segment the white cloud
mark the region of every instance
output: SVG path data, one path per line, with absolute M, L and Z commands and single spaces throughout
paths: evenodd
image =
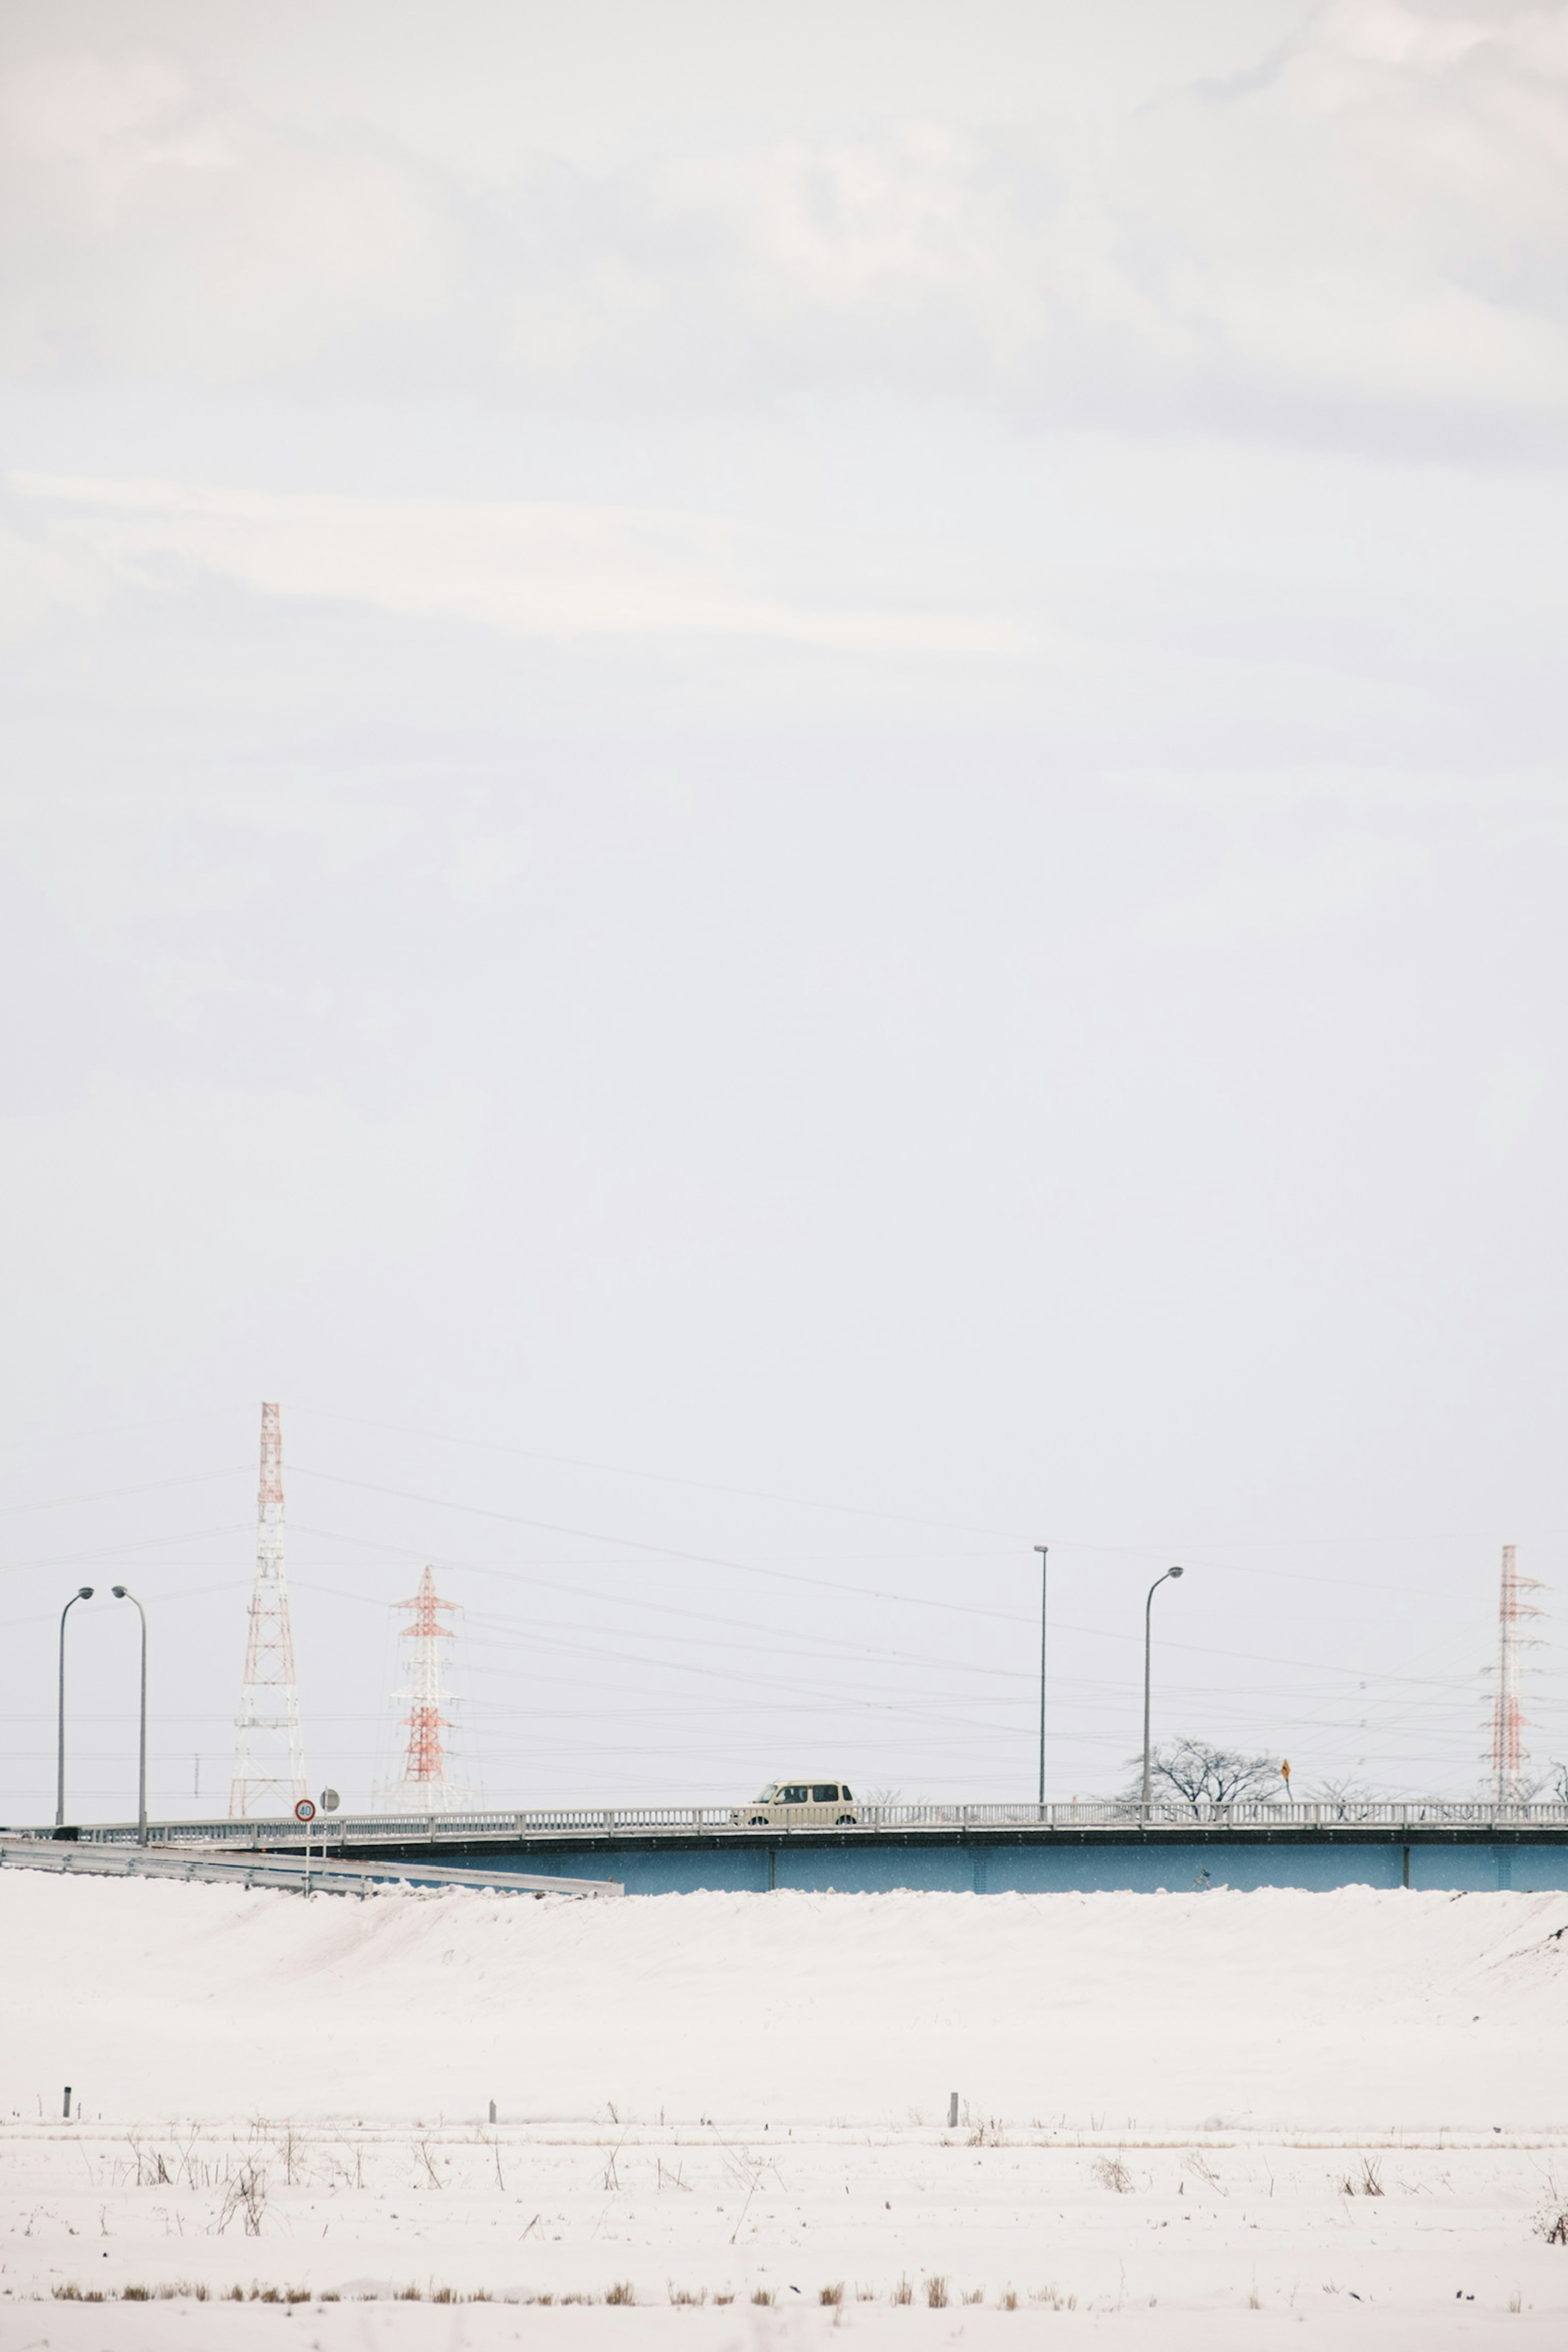
M 9 369 L 177 371 L 207 382 L 272 372 L 307 360 L 351 323 L 425 318 L 452 257 L 443 250 L 439 215 L 408 160 L 378 154 L 362 140 L 331 144 L 291 137 L 239 103 L 198 87 L 176 58 L 151 56 L 113 63 L 89 54 L 41 57 L 0 79 L 0 251 L 9 291 L 0 313 L 0 365 Z
M 1051 115 L 1047 83 L 1024 86 L 1010 121 L 874 118 L 855 136 L 789 121 L 699 134 L 652 123 L 644 160 L 590 171 L 539 156 L 483 189 L 368 131 L 304 131 L 209 88 L 177 57 L 41 56 L 16 68 L 5 86 L 11 295 L 1 352 L 13 368 L 180 370 L 208 380 L 323 368 L 377 401 L 395 390 L 468 390 L 608 412 L 767 404 L 798 391 L 868 390 L 975 399 L 1025 418 L 1184 419 L 1397 442 L 1404 416 L 1552 423 L 1568 386 L 1568 331 L 1556 255 L 1568 197 L 1568 10 L 1500 6 L 1467 17 L 1442 8 L 1331 0 L 1264 67 L 1233 81 L 1194 80 L 1154 102 Z
M 1012 649 L 1016 632 L 1001 617 L 941 608 L 873 581 L 857 595 L 840 577 L 833 602 L 793 585 L 812 553 L 785 539 L 700 515 L 587 505 L 348 498 L 18 476 L 12 487 L 55 509 L 53 542 L 91 557 L 121 579 L 146 588 L 174 575 L 218 575 L 267 596 L 349 601 L 411 617 L 473 623 L 526 636 L 700 635 L 770 638 L 863 653 L 976 655 Z

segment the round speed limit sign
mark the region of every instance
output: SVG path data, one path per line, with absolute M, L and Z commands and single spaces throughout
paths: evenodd
M 309 1823 L 316 1817 L 317 1808 L 315 1802 L 308 1798 L 303 1798 L 295 1804 L 293 1811 L 296 1819 L 302 1823 Z

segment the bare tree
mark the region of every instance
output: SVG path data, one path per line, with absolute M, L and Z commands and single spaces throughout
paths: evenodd
M 1360 1809 L 1372 1801 L 1373 1792 L 1364 1781 L 1352 1775 L 1326 1778 L 1316 1784 L 1310 1793 L 1314 1801 L 1330 1810 L 1337 1819 L 1353 1818 Z
M 1279 1780 L 1279 1764 L 1269 1757 L 1245 1755 L 1188 1737 L 1158 1746 L 1152 1753 L 1151 1788 L 1157 1800 L 1183 1801 L 1198 1816 L 1239 1800 L 1259 1797 Z

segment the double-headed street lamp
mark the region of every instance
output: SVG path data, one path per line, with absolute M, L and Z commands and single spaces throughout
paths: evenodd
M 137 1609 L 141 1622 L 140 1731 L 139 1746 L 138 1843 L 143 1845 L 147 1843 L 147 1631 L 144 1609 L 139 1600 L 124 1587 L 118 1584 L 112 1588 L 113 1597 L 130 1599 Z
M 58 1756 L 56 1828 L 63 1827 L 65 1817 L 65 1656 L 66 1622 L 70 1609 L 79 1601 L 93 1597 L 94 1589 L 83 1585 L 67 1602 L 61 1613 L 59 1636 L 58 1664 Z
M 1184 1573 L 1182 1566 L 1172 1566 L 1151 1587 L 1146 1600 L 1142 1794 L 1141 1807 L 1142 1822 L 1147 1825 L 1151 1799 L 1151 1668 L 1152 1648 L 1152 1605 L 1154 1593 L 1165 1580 L 1180 1579 Z

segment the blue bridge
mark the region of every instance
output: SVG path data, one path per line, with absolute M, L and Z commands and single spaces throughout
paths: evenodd
M 702 1808 L 579 1809 L 418 1817 L 339 1816 L 311 1828 L 311 1852 L 395 1877 L 400 1864 L 500 1882 L 507 1875 L 620 1884 L 628 1895 L 719 1890 L 1036 1892 L 1287 1887 L 1321 1891 L 1354 1885 L 1451 1891 L 1568 1891 L 1568 1805 L 1286 1803 L 1202 1808 L 1091 1803 L 858 1807 L 852 1827 L 736 1827 L 727 1810 Z M 301 1854 L 305 1832 L 288 1821 L 149 1823 L 148 1845 L 164 1850 Z M 134 1842 L 134 1826 L 116 1824 L 65 1832 L 86 1845 Z

